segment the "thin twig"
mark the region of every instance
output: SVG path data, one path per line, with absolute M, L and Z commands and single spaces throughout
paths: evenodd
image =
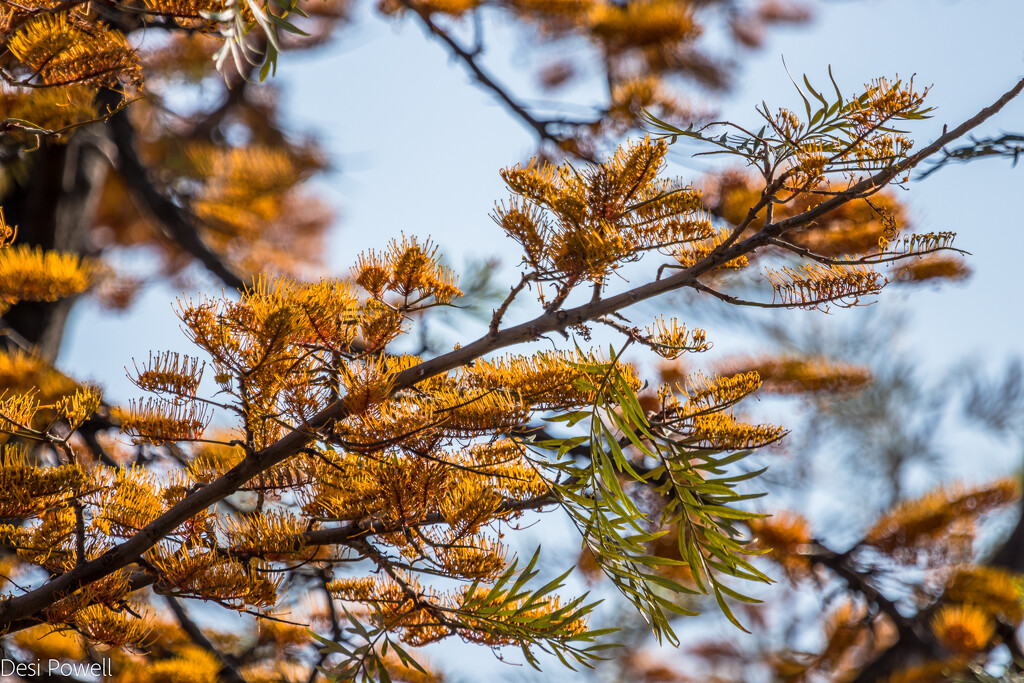
M 535 279 L 537 273 L 524 273 L 521 277 L 519 283 L 512 288 L 509 294 L 499 307 L 494 312 L 489 327 L 489 332 L 491 336 L 495 336 L 502 320 L 509 307 L 516 297 L 531 280 Z
M 408 0 L 399 0 L 399 2 L 414 13 L 429 32 L 446 44 L 453 55 L 461 61 L 483 87 L 492 92 L 502 104 L 528 127 L 533 130 L 540 139 L 558 145 L 566 139 L 552 132 L 550 129 L 553 124 L 579 125 L 579 122 L 541 120 L 536 117 L 510 95 L 508 91 L 479 65 L 477 58 L 480 53 L 479 47 L 468 49 L 464 47 L 433 21 L 429 10 Z M 589 155 L 580 156 L 587 161 L 595 161 Z

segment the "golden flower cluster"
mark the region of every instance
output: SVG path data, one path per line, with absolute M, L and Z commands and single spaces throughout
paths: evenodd
M 734 359 L 719 368 L 725 374 L 750 371 L 757 372 L 763 383 L 761 391 L 778 394 L 814 393 L 821 392 L 833 393 L 858 390 L 873 381 L 871 373 L 866 367 L 844 363 L 821 357 L 805 356 L 781 356 L 773 357 Z
M 881 77 L 865 85 L 862 99 L 863 103 L 852 113 L 852 117 L 861 132 L 874 129 L 900 115 L 919 109 L 923 103 L 929 89 L 918 91 L 914 88 L 913 79 L 906 81 L 898 80 L 892 83 L 887 78 Z
M 863 94 L 849 100 L 840 97 L 832 106 L 819 94 L 811 91 L 824 107 L 811 116 L 810 122 L 804 122 L 790 110 L 781 109 L 773 117 L 762 111 L 774 133 L 774 138 L 787 148 L 790 159 L 788 173 L 791 189 L 801 191 L 818 187 L 828 175 L 838 173 L 853 178 L 858 170 L 873 170 L 891 167 L 907 157 L 913 143 L 906 135 L 892 127 L 893 122 L 925 118 L 930 110 L 921 108 L 927 91 L 919 93 L 914 90 L 912 82 L 890 84 L 884 77 L 866 85 Z
M 5 491 L 0 501 L 0 517 L 7 518 L 28 517 L 33 516 L 80 493 L 86 480 L 86 474 L 78 465 L 68 464 L 55 467 L 39 467 L 32 463 L 23 447 L 4 445 L 0 457 L 0 490 Z
M 245 563 L 230 558 L 214 550 L 201 550 L 185 547 L 175 550 L 161 546 L 146 553 L 146 559 L 161 572 L 161 582 L 178 594 L 217 601 L 222 604 L 242 610 L 248 607 L 269 608 L 278 603 L 278 593 L 283 577 L 280 573 L 270 571 L 270 565 L 260 558 L 247 559 Z
M 919 498 L 901 504 L 879 518 L 869 529 L 865 535 L 865 542 L 892 556 L 913 555 L 921 551 L 937 546 L 941 548 L 944 537 L 965 533 L 973 537 L 973 526 L 981 516 L 1015 502 L 1020 496 L 1020 485 L 1012 479 L 1002 479 L 986 485 L 970 488 L 959 485 L 939 488 Z
M 1024 617 L 1024 605 L 1021 600 L 1024 595 L 1021 576 L 997 567 L 963 565 L 954 568 L 945 581 L 944 598 L 952 602 L 972 604 L 1013 625 L 1020 624 Z
M 595 392 L 583 388 L 579 381 L 587 375 L 578 365 L 582 363 L 602 362 L 599 356 L 557 351 L 543 351 L 530 356 L 513 356 L 479 361 L 459 371 L 467 386 L 489 390 L 505 390 L 518 395 L 525 402 L 539 410 L 566 410 L 591 404 L 595 398 Z M 627 375 L 634 388 L 639 388 L 640 380 L 633 372 Z
M 967 279 L 971 274 L 971 268 L 958 256 L 931 255 L 908 261 L 901 266 L 899 282 L 911 282 L 915 283 L 940 279 L 944 281 L 959 281 Z
M 74 622 L 76 629 L 89 641 L 115 647 L 132 647 L 142 649 L 150 643 L 150 629 L 146 618 L 140 619 L 123 610 L 117 611 L 100 604 L 87 605 L 75 613 Z
M 62 630 L 45 624 L 41 624 L 15 634 L 12 639 L 19 647 L 26 648 L 31 646 L 32 651 L 38 656 L 46 659 L 75 660 L 85 657 L 85 649 L 83 640 L 77 633 L 67 630 Z
M 8 524 L 0 525 L 0 538 L 8 545 L 16 549 L 19 557 L 31 563 L 40 565 L 54 572 L 63 572 L 69 570 L 74 563 L 71 553 L 73 531 L 75 523 L 75 517 L 71 505 L 50 505 L 35 513 L 38 524 L 18 527 Z
M 688 330 L 674 318 L 667 321 L 661 316 L 655 320 L 654 324 L 648 327 L 646 331 L 655 351 L 664 358 L 671 360 L 677 358 L 684 352 L 702 352 L 711 348 L 711 343 L 707 341 L 705 330 L 698 328 Z
M 643 47 L 692 40 L 700 31 L 694 20 L 690 5 L 662 0 L 633 1 L 623 4 L 594 3 L 587 19 L 590 28 L 594 35 L 605 42 L 613 52 L 631 48 Z
M 854 200 L 841 205 L 810 225 L 787 232 L 786 240 L 825 258 L 852 257 L 878 252 L 880 239 L 885 248 L 908 223 L 904 207 L 892 193 L 883 191 L 874 195 L 868 200 Z M 732 225 L 740 225 L 751 207 L 757 203 L 763 184 L 760 178 L 742 171 L 731 170 L 711 175 L 702 185 L 704 198 L 709 210 Z M 776 221 L 788 218 L 808 210 L 821 199 L 819 194 L 801 193 L 795 195 L 783 190 L 780 197 L 787 200 L 774 206 L 773 216 Z M 762 227 L 765 213 L 763 209 L 750 224 L 751 231 Z M 828 191 L 828 184 L 815 188 Z
M 98 115 L 95 106 L 95 89 L 91 86 L 80 84 L 25 91 L 4 86 L 0 87 L 0 119 L 26 121 L 31 128 L 57 132 L 67 129 L 78 123 L 92 119 Z M 19 135 L 15 130 L 4 135 Z
M 224 11 L 228 3 L 224 0 L 145 0 L 145 5 L 150 9 L 159 14 L 172 16 L 181 21 L 184 26 L 195 28 L 209 25 L 209 20 L 207 15 Z
M 446 623 L 439 621 L 439 614 L 452 609 L 457 605 L 453 595 L 422 585 L 413 577 L 402 576 L 402 585 L 389 578 L 378 579 L 369 577 L 337 580 L 328 584 L 328 590 L 340 600 L 365 602 L 374 606 L 375 610 L 371 618 L 377 623 L 389 625 L 389 629 L 398 633 L 404 642 L 418 646 L 438 641 L 452 634 L 454 630 Z
M 994 634 L 995 624 L 988 613 L 984 610 L 972 605 L 947 605 L 939 608 L 931 622 L 932 631 L 943 646 L 959 654 L 973 655 L 985 648 Z
M 0 433 L 15 433 L 20 430 L 30 429 L 33 419 L 39 410 L 40 406 L 34 391 L 30 390 L 23 394 L 15 394 L 7 395 L 6 391 L 0 395 Z
M 62 596 L 45 608 L 44 615 L 50 623 L 60 624 L 61 622 L 72 621 L 81 613 L 90 614 L 101 621 L 105 621 L 103 609 L 95 612 L 86 609 L 90 607 L 110 608 L 125 605 L 124 600 L 130 591 L 129 572 L 123 569 L 109 574 L 86 587 Z
M 197 197 L 192 201 L 192 208 L 198 217 L 215 229 L 231 234 L 247 235 L 258 231 L 257 222 L 277 219 L 284 207 L 280 199 L 299 181 L 306 178 L 322 164 L 316 157 L 291 154 L 282 148 L 253 145 L 244 147 L 226 149 L 209 145 L 192 145 L 186 151 L 191 173 L 202 185 Z
M 132 400 L 127 411 L 120 410 L 116 411 L 120 418 L 122 430 L 126 433 L 132 435 L 135 443 L 152 443 L 158 445 L 168 441 L 180 441 L 195 440 L 201 437 L 209 421 L 209 414 L 203 405 L 190 402 L 181 402 L 149 398 L 145 402 Z
M 867 627 L 867 610 L 863 604 L 849 600 L 842 601 L 826 618 L 825 628 L 826 643 L 815 663 L 816 667 L 825 671 L 840 670 L 845 662 L 855 650 L 863 647 L 870 642 L 872 635 Z
M 0 303 L 9 305 L 21 300 L 38 301 L 54 301 L 81 293 L 91 284 L 92 276 L 90 269 L 78 255 L 57 253 L 26 245 L 0 249 Z
M 409 307 L 431 298 L 437 304 L 447 304 L 463 294 L 458 287 L 458 279 L 450 269 L 438 262 L 437 247 L 429 242 L 420 245 L 416 239 L 403 236 L 401 241 L 393 240 L 386 252 L 379 254 L 373 251 L 360 255 L 353 270 L 354 280 L 375 299 L 382 299 L 386 293 L 392 293 L 401 298 L 402 306 Z
M 691 430 L 685 442 L 691 447 L 727 451 L 760 448 L 776 441 L 784 435 L 785 430 L 782 426 L 768 425 L 752 425 L 738 421 L 733 416 L 723 412 L 713 412 L 715 413 L 694 415 L 689 421 Z
M 66 421 L 72 430 L 77 430 L 83 422 L 97 412 L 101 405 L 102 401 L 100 390 L 95 387 L 88 386 L 77 390 L 72 394 L 66 395 L 57 401 L 53 406 L 55 413 Z
M 170 657 L 160 659 L 142 666 L 131 667 L 135 678 L 140 683 L 160 683 L 164 681 L 185 681 L 199 683 L 217 683 L 223 666 L 216 656 L 208 650 L 188 642 L 184 642 L 177 646 Z
M 752 371 L 726 376 L 711 377 L 699 372 L 687 376 L 685 382 L 676 388 L 687 398 L 685 408 L 687 415 L 718 410 L 732 405 L 757 390 L 762 385 L 759 374 Z
M 10 391 L 16 394 L 24 394 L 32 392 L 42 404 L 52 404 L 69 394 L 74 393 L 78 388 L 76 382 L 54 368 L 40 356 L 19 350 L 20 351 L 0 352 L 0 391 Z
M 164 352 L 155 357 L 151 354 L 146 364 L 140 369 L 135 363 L 135 375 L 128 378 L 143 391 L 174 394 L 178 396 L 195 397 L 202 375 L 203 369 L 198 359 L 171 352 Z
M 181 174 L 197 187 L 188 197 L 189 207 L 198 219 L 206 243 L 241 272 L 254 274 L 270 272 L 290 274 L 301 273 L 298 263 L 316 263 L 322 251 L 321 237 L 324 227 L 330 220 L 330 213 L 322 203 L 302 191 L 303 183 L 314 173 L 324 168 L 325 162 L 310 146 L 279 144 L 263 141 L 240 147 L 228 147 L 194 142 L 184 149 L 185 167 Z
M 940 232 L 918 233 L 904 236 L 901 242 L 897 244 L 898 253 L 905 254 L 912 254 L 931 251 L 951 247 L 956 237 L 956 233 L 948 232 Z
M 657 76 L 648 74 L 633 77 L 615 84 L 612 90 L 608 115 L 603 126 L 614 131 L 624 133 L 635 125 L 636 115 L 643 110 L 653 113 L 660 118 L 667 120 L 689 120 L 695 118 L 692 114 L 662 82 Z
M 478 445 L 462 453 L 461 457 L 446 456 L 436 451 L 427 458 L 412 454 L 408 456 L 378 454 L 372 461 L 358 455 L 324 454 L 330 465 L 321 465 L 316 482 L 302 493 L 305 513 L 311 517 L 344 520 L 374 519 L 384 526 L 414 522 L 439 515 L 460 532 L 469 533 L 496 515 L 515 516 L 513 512 L 499 512 L 495 507 L 504 500 L 525 500 L 547 493 L 547 485 L 523 460 L 522 455 L 511 445 L 500 442 L 492 445 Z
M 95 527 L 104 534 L 130 537 L 162 513 L 166 507 L 158 480 L 155 476 L 139 466 L 134 465 L 128 468 L 121 468 L 112 473 L 104 473 L 100 476 L 110 477 L 110 482 L 97 493 L 99 512 L 93 522 Z
M 272 510 L 265 512 L 260 512 L 241 518 L 223 518 L 218 520 L 233 554 L 258 554 L 274 560 L 292 556 L 304 548 L 303 533 L 308 527 L 308 523 L 292 513 L 281 510 Z
M 16 58 L 46 85 L 57 86 L 79 83 L 91 83 L 99 85 L 111 85 L 122 79 L 136 84 L 142 80 L 142 74 L 137 55 L 120 31 L 87 24 L 78 17 L 65 12 L 57 14 L 42 14 L 30 20 L 7 41 L 7 47 Z
M 663 166 L 667 144 L 645 140 L 621 149 L 608 161 L 579 172 L 570 165 L 557 166 L 537 163 L 505 169 L 501 175 L 515 196 L 508 204 L 496 207 L 493 219 L 523 248 L 527 265 L 537 270 L 540 276 L 574 284 L 583 280 L 601 282 L 610 272 L 648 252 L 707 237 L 711 233 L 708 219 L 700 210 L 700 198 L 696 192 L 675 182 L 655 179 Z
M 748 524 L 753 538 L 753 549 L 766 551 L 770 558 L 781 566 L 791 581 L 795 582 L 808 576 L 811 568 L 810 560 L 806 556 L 809 545 L 812 541 L 811 527 L 807 520 L 799 514 L 790 512 L 778 512 L 770 516 L 750 520 Z
M 797 186 L 814 187 L 824 179 L 826 171 L 832 159 L 832 153 L 820 142 L 815 142 L 802 145 L 796 150 L 796 162 L 794 166 L 793 184 Z
M 684 268 L 691 267 L 708 256 L 731 236 L 732 230 L 722 228 L 705 238 L 678 245 L 672 248 L 671 254 L 678 264 Z M 748 257 L 740 256 L 724 263 L 717 267 L 729 269 L 739 269 L 748 265 Z
M 656 421 L 663 424 L 679 437 L 679 443 L 697 451 L 731 451 L 760 448 L 777 441 L 785 435 L 785 429 L 779 426 L 767 424 L 753 425 L 739 420 L 728 410 L 735 404 L 761 387 L 761 380 L 756 372 L 739 373 L 729 376 L 710 377 L 698 372 L 683 377 L 683 381 L 661 385 L 658 390 L 657 401 L 658 407 Z
M 878 273 L 868 266 L 850 262 L 850 265 L 828 265 L 815 263 L 805 264 L 796 268 L 785 267 L 780 270 L 766 269 L 765 276 L 772 285 L 778 300 L 787 306 L 800 307 L 817 307 L 830 303 L 838 303 L 842 305 L 851 305 L 858 301 L 860 297 L 878 293 L 887 281 Z
M 371 617 L 374 622 L 392 625 L 406 643 L 419 646 L 434 642 L 456 633 L 467 641 L 496 646 L 515 643 L 517 627 L 534 622 L 544 622 L 551 631 L 564 631 L 566 636 L 586 630 L 585 620 L 573 619 L 571 611 L 563 607 L 557 597 L 549 596 L 531 601 L 527 596 L 517 597 L 485 585 L 472 584 L 461 589 L 445 591 L 423 586 L 414 578 L 400 574 L 395 578 L 380 579 L 368 577 L 337 580 L 328 584 L 328 588 L 338 599 L 370 603 L 375 609 Z

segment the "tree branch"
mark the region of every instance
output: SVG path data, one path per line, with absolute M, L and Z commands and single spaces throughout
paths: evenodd
M 140 160 L 136 149 L 134 129 L 126 111 L 119 111 L 109 119 L 112 137 L 118 152 L 118 171 L 126 186 L 139 204 L 147 209 L 163 228 L 165 233 L 175 244 L 195 258 L 228 287 L 235 290 L 243 290 L 247 283 L 224 263 L 220 256 L 204 243 L 192 216 L 184 209 L 175 204 L 158 190 L 151 180 L 147 169 Z M 124 95 L 105 88 L 99 95 L 100 103 L 112 108 L 118 106 Z
M 219 679 L 225 683 L 246 683 L 244 678 L 240 675 L 231 659 L 212 644 L 202 631 L 192 620 L 184 608 L 176 598 L 165 594 L 165 598 L 181 627 L 194 643 L 214 656 L 222 667 L 218 675 Z
M 505 88 L 496 82 L 494 78 L 483 69 L 476 60 L 480 49 L 468 50 L 461 45 L 433 21 L 428 10 L 407 0 L 398 0 L 416 15 L 428 31 L 447 45 L 451 53 L 462 62 L 484 88 L 492 92 L 505 107 L 536 133 L 539 139 L 559 145 L 566 139 L 551 132 L 550 128 L 553 124 L 562 122 L 541 120 L 537 118 L 511 96 Z M 594 161 L 592 157 L 582 156 L 586 161 Z

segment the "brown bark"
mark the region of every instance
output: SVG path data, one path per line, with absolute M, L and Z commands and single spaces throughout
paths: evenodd
M 110 166 L 104 150 L 111 146 L 106 128 L 101 124 L 93 124 L 76 133 L 66 145 L 45 140 L 40 149 L 27 157 L 27 170 L 20 182 L 15 182 L 3 198 L 2 205 L 7 222 L 18 229 L 16 242 L 64 252 L 87 254 L 90 248 L 89 240 L 99 200 Z M 7 338 L 7 346 L 20 346 L 27 342 L 48 360 L 55 360 L 59 352 L 66 322 L 75 299 L 65 299 L 57 302 L 22 302 L 11 308 L 3 317 L 3 322 L 14 334 Z

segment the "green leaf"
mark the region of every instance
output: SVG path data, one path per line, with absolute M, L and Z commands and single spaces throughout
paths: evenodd
M 747 596 L 746 596 L 728 587 L 723 584 L 719 584 L 717 589 L 729 597 L 730 597 L 739 601 L 751 604 L 760 604 L 764 601 Z
M 717 588 L 714 592 L 716 600 L 722 612 L 731 623 L 745 633 L 750 633 L 738 620 L 735 616 L 719 590 Z
M 273 14 L 274 13 L 267 12 L 266 16 L 274 25 L 290 33 L 306 37 L 310 37 L 310 34 L 300 29 L 293 24 L 284 19 Z

